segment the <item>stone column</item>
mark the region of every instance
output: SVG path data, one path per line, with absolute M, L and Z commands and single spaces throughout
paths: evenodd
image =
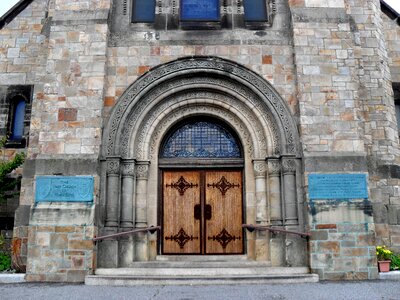
M 267 209 L 268 211 L 267 203 L 266 180 L 266 163 L 264 159 L 254 159 L 253 163 L 255 178 L 255 192 L 257 209 L 256 218 L 256 222 L 260 224 L 268 224 L 268 218 Z
M 281 172 L 282 168 L 280 158 L 267 158 L 268 166 L 268 190 L 270 210 L 270 221 L 272 226 L 282 226 L 283 224 L 282 202 L 281 191 Z M 286 253 L 285 248 L 285 235 L 281 234 L 271 234 L 270 243 L 270 253 L 271 265 L 274 267 L 285 266 Z
M 256 220 L 257 224 L 264 225 L 269 224 L 268 211 L 267 202 L 266 179 L 266 164 L 265 159 L 254 159 L 253 163 L 255 178 L 255 188 L 256 206 L 257 210 L 256 215 Z M 268 261 L 270 256 L 269 241 L 269 237 L 270 235 L 268 231 L 256 231 L 256 260 L 261 261 Z
M 295 175 L 296 171 L 296 162 L 294 158 L 282 158 L 283 176 L 283 183 L 284 197 L 285 219 L 285 225 L 298 225 L 298 211 L 296 197 L 296 179 Z
M 120 157 L 109 157 L 105 160 L 107 160 L 107 171 L 106 194 L 106 214 L 105 227 L 118 227 L 118 214 L 119 208 L 118 210 L 119 198 L 119 187 L 120 165 Z
M 279 159 L 275 158 L 268 158 L 268 183 L 269 193 L 270 215 L 270 220 L 272 225 L 283 225 L 282 216 L 281 190 L 281 164 Z
M 135 177 L 135 163 L 134 159 L 131 159 L 122 161 L 122 189 L 121 212 L 121 228 L 130 230 L 134 227 L 135 221 L 135 200 L 134 187 L 135 181 L 134 183 Z
M 150 161 L 138 161 L 136 164 L 136 209 L 135 228 L 147 228 L 147 199 L 148 177 Z M 147 237 L 147 232 L 145 232 L 136 234 L 136 260 L 141 261 L 146 261 L 149 259 L 149 255 Z
M 135 182 L 135 159 L 122 160 L 122 193 L 121 198 L 120 227 L 120 231 L 127 231 L 132 230 L 135 223 L 135 196 L 134 192 Z M 118 267 L 130 267 L 134 259 L 134 245 L 133 241 L 134 239 L 132 235 L 127 235 L 119 238 L 118 249 Z

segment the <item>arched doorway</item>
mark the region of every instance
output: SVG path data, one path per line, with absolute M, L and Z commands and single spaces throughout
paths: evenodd
M 207 233 L 206 211 L 209 204 L 206 200 L 207 188 L 217 186 L 222 178 L 235 186 L 232 190 L 241 190 L 242 215 L 234 218 L 248 224 L 273 225 L 285 229 L 303 231 L 305 226 L 301 171 L 301 156 L 296 125 L 287 104 L 267 81 L 248 69 L 233 62 L 218 58 L 202 57 L 191 57 L 177 60 L 150 70 L 127 89 L 114 108 L 104 131 L 103 144 L 101 209 L 98 220 L 100 235 L 155 225 L 166 226 L 163 222 L 164 198 L 177 196 L 166 194 L 164 188 L 168 185 L 168 191 L 180 192 L 170 187 L 188 184 L 198 185 L 199 200 L 190 204 L 193 210 L 190 214 L 190 220 L 194 219 L 196 204 L 200 205 L 199 233 L 189 234 L 182 224 L 174 227 L 160 238 L 156 235 L 142 234 L 124 239 L 103 241 L 99 246 L 98 265 L 102 267 L 129 267 L 132 261 L 154 260 L 163 253 L 180 253 L 180 246 L 175 239 L 184 241 L 186 235 L 203 241 L 189 251 L 201 253 L 223 253 L 223 249 L 207 250 L 207 241 L 215 241 L 216 246 L 222 247 L 218 240 L 227 240 L 235 236 L 235 242 L 243 243 L 242 249 L 231 251 L 235 253 L 243 253 L 250 260 L 270 261 L 272 265 L 306 265 L 307 245 L 301 238 L 270 235 L 266 232 L 244 233 L 232 233 L 222 224 L 213 232 Z M 240 147 L 240 157 L 226 157 L 206 160 L 181 157 L 162 157 L 168 138 L 190 120 L 205 119 L 220 125 L 234 135 Z M 163 248 L 167 237 L 175 246 L 167 250 Z M 191 182 L 186 178 L 189 174 L 174 174 L 178 171 L 192 172 Z
M 243 224 L 243 180 L 242 176 L 243 162 L 242 148 L 235 134 L 218 121 L 202 117 L 185 120 L 177 126 L 168 134 L 163 142 L 159 156 L 159 163 L 162 181 L 161 188 L 162 212 L 160 222 L 161 226 L 161 254 L 240 254 L 244 253 L 242 222 Z

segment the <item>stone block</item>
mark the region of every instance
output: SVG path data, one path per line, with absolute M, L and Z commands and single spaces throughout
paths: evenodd
M 69 240 L 68 243 L 68 250 L 93 250 L 94 246 L 94 244 L 92 240 Z
M 318 242 L 317 251 L 323 253 L 339 253 L 340 249 L 340 243 L 336 241 L 321 241 L 323 242 Z
M 50 247 L 53 249 L 67 249 L 68 247 L 68 238 L 67 234 L 62 234 L 54 233 L 56 234 L 52 234 L 50 238 Z
M 46 232 L 37 232 L 36 235 L 36 241 L 37 245 L 41 246 L 42 247 L 46 247 L 50 246 L 50 233 Z
M 340 252 L 341 255 L 346 256 L 365 256 L 369 255 L 369 249 L 367 248 L 357 247 L 355 248 L 342 248 Z
M 67 121 L 65 122 L 72 121 L 76 121 L 77 119 L 77 109 L 75 108 L 60 108 L 58 111 L 58 121 Z
M 85 276 L 87 275 L 87 271 L 83 270 L 67 270 L 67 282 L 84 282 Z
M 326 230 L 314 230 L 312 231 L 311 232 L 311 240 L 327 240 L 328 238 L 328 231 Z

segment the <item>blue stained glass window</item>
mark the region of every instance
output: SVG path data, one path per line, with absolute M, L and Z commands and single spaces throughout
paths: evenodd
M 240 148 L 236 140 L 231 133 L 221 126 L 215 123 L 200 121 L 188 123 L 179 128 L 167 139 L 161 152 L 161 157 L 166 158 L 241 158 L 241 153 Z
M 133 0 L 133 5 L 132 22 L 138 22 L 149 23 L 154 22 L 155 18 L 155 0 Z
M 24 128 L 25 108 L 25 101 L 23 100 L 19 100 L 15 105 L 14 109 L 14 113 L 12 123 L 10 140 L 21 140 L 23 136 Z
M 181 0 L 181 12 L 180 19 L 183 21 L 219 21 L 220 17 L 220 5 L 219 0 Z
M 254 22 L 264 22 L 267 20 L 267 16 L 266 5 L 265 0 L 244 0 L 243 4 L 244 8 L 244 15 L 245 21 Z

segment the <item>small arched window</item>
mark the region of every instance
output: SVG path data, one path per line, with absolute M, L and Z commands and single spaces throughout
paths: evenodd
M 25 99 L 21 98 L 19 98 L 14 101 L 12 109 L 13 112 L 11 116 L 10 137 L 9 136 L 10 141 L 21 141 L 23 137 L 24 133 L 24 126 L 25 114 L 26 104 Z

